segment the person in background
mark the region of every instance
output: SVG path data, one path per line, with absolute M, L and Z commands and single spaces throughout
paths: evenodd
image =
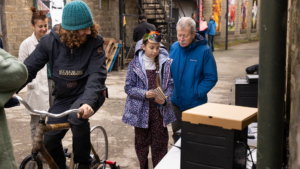
M 213 53 L 214 51 L 214 38 L 216 30 L 216 26 L 217 26 L 216 22 L 214 20 L 214 16 L 211 16 L 210 18 L 210 22 L 209 20 L 207 31 L 208 35 L 208 44 L 210 47 L 212 51 Z
M 181 129 L 182 112 L 187 109 L 191 108 L 207 103 L 207 94 L 215 85 L 218 79 L 216 63 L 213 55 L 208 45 L 206 45 L 207 41 L 198 31 L 196 34 L 195 25 L 195 21 L 188 17 L 183 17 L 178 21 L 176 29 L 178 41 L 174 43 L 171 47 L 170 53 L 170 57 L 173 61 L 171 67 L 171 71 L 172 77 L 174 81 L 174 87 L 173 94 L 171 100 L 172 109 L 175 113 L 177 119 L 178 120 L 172 123 L 173 134 L 174 144 L 179 139 L 179 135 L 176 132 Z
M 169 141 L 167 126 L 169 123 L 174 122 L 176 118 L 170 104 L 170 100 L 172 96 L 173 84 L 170 68 L 172 62 L 165 47 L 159 45 L 162 37 L 161 33 L 161 29 L 154 31 L 148 30 L 143 39 L 141 39 L 143 48 L 136 51 L 134 59 L 129 63 L 125 85 L 125 92 L 127 93 L 127 97 L 125 109 L 122 121 L 127 124 L 134 126 L 135 134 L 135 148 L 140 164 L 140 169 L 148 169 L 148 160 L 149 148 L 151 145 L 151 150 L 153 167 L 155 167 L 166 154 L 168 150 L 168 139 Z M 167 97 L 165 100 L 157 96 L 152 90 L 156 88 L 160 86 L 162 90 Z
M 8 53 L 1 49 L 0 50 L 0 88 L 0 144 L 0 169 L 18 169 L 18 167 L 14 156 L 13 147 L 7 121 L 5 112 L 4 108 L 6 104 L 11 98 L 14 93 L 25 83 L 28 75 L 27 71 L 26 66 L 17 60 L 15 56 L 12 56 Z
M 134 28 L 133 37 L 133 41 L 136 42 L 137 42 L 142 39 L 142 38 L 146 32 L 146 28 L 153 31 L 157 28 L 154 25 L 147 22 L 147 16 L 144 14 L 143 14 L 139 16 L 139 25 Z
M 197 14 L 193 13 L 192 12 L 191 17 L 195 22 L 196 23 L 197 23 L 196 15 Z M 197 30 L 197 26 L 195 23 L 195 30 Z
M 52 96 L 49 92 L 47 73 L 47 65 L 37 73 L 36 79 L 27 85 L 26 100 L 34 109 L 39 110 L 48 110 L 50 106 L 49 103 L 49 96 Z M 48 26 L 48 20 L 44 12 L 40 11 L 37 11 L 35 7 L 31 7 L 30 9 L 32 13 L 31 21 L 31 25 L 34 31 L 33 34 L 22 42 L 19 49 L 19 55 L 18 60 L 23 63 L 26 58 L 34 51 L 40 40 L 47 32 Z M 30 124 L 31 132 L 31 140 L 33 141 L 35 131 L 39 121 L 40 117 L 39 115 L 36 115 L 30 112 L 29 110 L 25 109 L 25 112 L 31 116 Z M 40 157 L 43 162 L 44 158 Z
M 194 13 L 192 13 L 191 16 L 191 17 L 196 23 L 196 14 Z
M 203 14 L 200 21 L 200 27 L 199 31 L 204 34 L 205 39 L 206 38 L 207 32 L 207 30 L 208 26 L 204 16 Z
M 27 84 L 26 100 L 30 106 L 37 110 L 48 110 L 50 106 L 50 102 L 54 103 L 53 102 L 53 97 L 49 91 L 52 86 L 48 85 L 48 81 L 47 74 L 47 65 L 41 69 L 37 74 L 36 78 L 32 82 Z M 31 7 L 30 9 L 32 13 L 31 21 L 31 25 L 34 31 L 31 36 L 24 40 L 21 44 L 19 50 L 19 55 L 18 60 L 23 63 L 26 58 L 34 51 L 39 43 L 40 39 L 47 33 L 48 25 L 48 20 L 45 13 L 41 11 L 37 11 L 35 7 Z M 39 121 L 40 117 L 39 115 L 36 115 L 30 112 L 29 110 L 25 109 L 25 112 L 31 116 L 30 124 L 31 138 L 32 142 L 33 140 L 35 131 Z M 41 160 L 44 161 L 44 158 L 40 156 Z
M 2 34 L 0 32 L 0 48 L 3 49 L 4 49 L 2 39 Z

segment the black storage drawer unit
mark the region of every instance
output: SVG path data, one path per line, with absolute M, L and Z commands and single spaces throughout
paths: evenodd
M 245 79 L 241 79 L 241 80 L 236 81 L 235 88 L 236 89 L 235 96 L 235 105 L 241 106 L 252 107 L 257 108 L 258 98 L 258 83 L 250 83 L 246 80 Z
M 181 146 L 181 169 L 245 169 L 247 160 L 247 148 L 244 146 L 247 145 L 247 135 L 248 127 L 246 127 L 242 130 L 229 130 L 219 127 L 200 124 L 191 124 L 190 122 L 186 122 L 182 121 Z M 244 143 L 238 143 L 237 141 L 242 142 Z

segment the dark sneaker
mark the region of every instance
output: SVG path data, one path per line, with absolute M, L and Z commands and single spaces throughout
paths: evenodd
M 90 167 L 91 169 L 90 164 L 83 163 L 79 163 L 77 169 L 90 169 Z

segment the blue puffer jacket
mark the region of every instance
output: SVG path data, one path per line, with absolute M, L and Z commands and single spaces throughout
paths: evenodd
M 148 90 L 148 82 L 144 65 L 143 57 L 143 50 L 140 49 L 140 47 L 136 47 L 137 49 L 134 59 L 130 62 L 128 67 L 126 80 L 124 89 L 128 96 L 127 97 L 124 114 L 122 120 L 124 123 L 140 128 L 148 128 L 149 116 L 149 99 L 145 99 L 145 95 Z M 161 107 L 161 111 L 160 112 L 163 117 L 164 127 L 170 123 L 175 121 L 176 119 L 175 115 L 171 107 L 170 103 L 172 95 L 173 85 L 173 81 L 170 69 L 172 61 L 169 57 L 168 53 L 164 47 L 160 47 L 159 56 L 159 64 L 160 66 L 159 73 L 161 80 L 161 87 L 164 93 L 168 97 L 166 100 L 166 105 Z M 139 44 L 141 45 L 141 41 Z
M 207 34 L 208 33 L 210 35 L 215 35 L 216 29 L 217 24 L 216 23 L 214 20 L 210 20 L 208 24 Z
M 179 106 L 181 110 L 183 110 L 197 106 L 202 104 L 207 103 L 207 94 L 215 85 L 218 80 L 216 63 L 213 55 L 211 50 L 203 36 L 198 33 L 197 32 L 194 41 L 187 47 L 181 47 L 177 41 L 172 46 L 170 52 L 170 57 L 173 61 L 171 67 L 171 71 L 174 82 L 173 96 L 171 100 L 175 105 Z

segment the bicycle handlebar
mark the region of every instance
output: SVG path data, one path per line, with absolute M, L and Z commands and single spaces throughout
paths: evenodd
M 73 113 L 79 113 L 82 111 L 78 109 L 74 109 L 68 110 L 59 114 L 56 114 L 50 113 L 46 111 L 35 110 L 30 107 L 27 102 L 24 101 L 20 96 L 14 95 L 13 94 L 13 98 L 17 99 L 19 102 L 23 104 L 26 108 L 27 109 L 31 112 L 33 112 L 33 113 L 45 116 L 47 116 L 55 118 L 59 118 L 67 115 Z

